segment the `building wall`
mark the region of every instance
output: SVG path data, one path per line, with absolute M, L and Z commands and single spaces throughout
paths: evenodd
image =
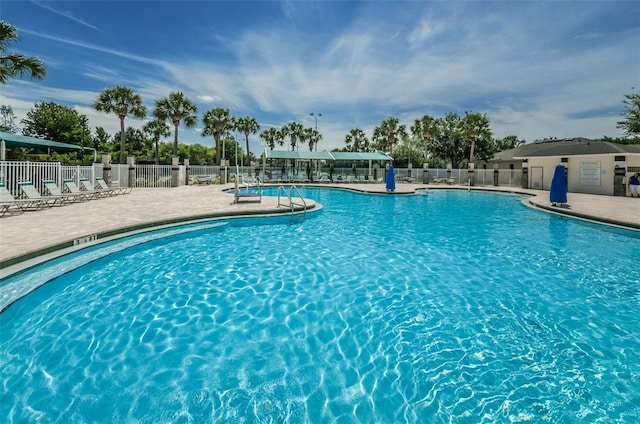
M 606 155 L 594 155 L 568 156 L 564 165 L 568 168 L 568 192 L 608 195 L 614 195 L 614 179 L 615 155 L 608 154 Z M 529 187 L 545 190 L 549 190 L 556 165 L 563 163 L 561 157 L 530 157 L 528 161 L 529 169 Z M 626 157 L 625 166 L 635 168 L 640 166 L 640 154 L 620 154 Z M 537 187 L 534 180 L 540 175 L 541 170 L 542 187 Z M 629 171 L 627 178 L 634 173 Z M 532 169 L 537 166 L 537 170 Z

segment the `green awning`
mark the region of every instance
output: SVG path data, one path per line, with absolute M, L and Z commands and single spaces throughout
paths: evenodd
M 41 150 L 50 149 L 58 152 L 62 152 L 78 150 L 83 150 L 82 146 L 64 143 L 32 137 L 3 132 L 0 132 L 0 139 L 6 148 L 18 147 L 39 149 Z
M 266 150 L 268 160 L 269 159 L 279 159 L 302 160 L 333 160 L 333 158 L 329 152 L 325 151 L 318 152 L 314 152 L 306 151 L 307 152 L 290 151 Z
M 345 161 L 366 161 L 371 160 L 390 161 L 394 159 L 381 151 L 373 152 L 340 152 L 336 151 L 330 152 L 326 151 L 318 152 L 279 151 L 279 150 L 267 150 L 267 159 L 274 159 L 307 160 L 322 160 Z
M 336 151 L 331 153 L 335 160 L 342 161 L 362 161 L 373 160 L 390 161 L 394 159 L 383 152 L 379 151 L 375 152 L 338 152 Z

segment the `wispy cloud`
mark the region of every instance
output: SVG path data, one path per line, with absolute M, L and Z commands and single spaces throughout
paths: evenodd
M 629 54 L 640 42 L 637 24 L 627 23 L 624 31 L 619 30 L 615 19 L 598 20 L 604 11 L 614 17 L 625 14 L 627 3 L 612 2 L 618 12 L 609 12 L 610 4 L 560 2 L 553 8 L 533 2 L 403 2 L 401 7 L 389 2 L 304 2 L 287 1 L 266 8 L 275 14 L 265 17 L 246 13 L 242 25 L 195 24 L 196 17 L 186 8 L 169 37 L 163 25 L 141 27 L 120 21 L 116 26 L 127 28 L 116 37 L 65 38 L 48 29 L 45 22 L 22 32 L 34 39 L 46 41 L 43 51 L 52 56 L 51 69 L 69 75 L 69 82 L 47 88 L 48 81 L 17 84 L 1 93 L 12 99 L 50 99 L 84 107 L 93 123 L 90 105 L 104 85 L 126 84 L 141 94 L 148 106 L 171 91 L 182 91 L 197 102 L 201 112 L 210 107 L 229 107 L 234 115 L 255 115 L 263 126 L 280 126 L 292 120 L 312 126 L 311 110 L 324 113 L 318 124 L 323 134 L 323 148 L 342 147 L 345 133 L 358 126 L 369 132 L 387 116 L 397 116 L 408 124 L 425 113 L 441 117 L 448 112 L 464 113 L 466 109 L 488 114 L 496 137 L 514 134 L 529 141 L 550 136 L 558 137 L 616 135 L 614 110 L 630 87 L 636 83 L 640 59 Z M 215 9 L 215 13 L 223 13 L 227 3 L 195 2 L 190 6 Z M 185 129 L 180 136 L 201 143 L 199 133 Z M 97 116 L 97 120 L 117 129 L 116 123 Z M 137 41 L 142 33 L 144 40 L 161 39 L 157 44 Z M 158 23 L 168 16 L 149 16 L 149 20 Z M 87 90 L 80 90 L 78 79 L 86 80 Z M 138 17 L 150 13 L 146 9 L 138 11 Z
M 42 32 L 25 29 L 21 31 L 26 34 L 27 34 L 58 43 L 81 48 L 107 54 L 134 61 L 151 65 L 159 65 L 164 63 L 164 62 L 138 55 L 133 54 L 123 51 L 112 49 L 89 43 L 57 36 Z
M 74 16 L 73 12 L 69 11 L 61 11 L 54 8 L 50 6 L 48 2 L 34 1 L 30 1 L 35 5 L 42 8 L 47 10 L 55 14 L 66 18 L 85 27 L 90 28 L 97 31 L 102 31 L 97 27 L 89 23 L 82 19 Z

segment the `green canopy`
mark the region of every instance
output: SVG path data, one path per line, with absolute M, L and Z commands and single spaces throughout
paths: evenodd
M 317 152 L 305 151 L 307 152 L 291 151 L 266 150 L 268 160 L 269 159 L 280 159 L 303 160 L 334 160 L 330 153 L 326 151 Z
M 331 154 L 335 160 L 344 161 L 356 161 L 375 160 L 390 161 L 394 159 L 385 153 L 380 151 L 374 152 L 331 152 Z
M 358 161 L 375 160 L 390 161 L 394 159 L 383 152 L 331 152 L 327 151 L 317 152 L 281 151 L 275 150 L 266 150 L 268 160 L 269 159 L 280 159 L 303 160 L 323 160 L 346 161 Z
M 59 152 L 65 152 L 88 149 L 89 150 L 94 150 L 90 148 L 84 148 L 81 146 L 42 139 L 5 132 L 0 132 L 0 139 L 2 146 L 2 152 L 1 156 L 3 161 L 5 158 L 5 149 L 10 148 L 19 147 L 36 149 L 42 152 L 50 149 Z

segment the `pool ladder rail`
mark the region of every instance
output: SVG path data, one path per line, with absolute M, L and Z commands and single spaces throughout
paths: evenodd
M 290 208 L 292 216 L 295 213 L 296 207 L 302 208 L 303 212 L 303 216 L 306 215 L 307 205 L 303 197 L 295 185 L 290 186 L 288 192 L 286 186 L 280 185 L 277 192 L 277 208 L 283 207 Z M 294 201 L 294 195 L 301 200 L 298 201 Z M 289 204 L 284 203 L 285 197 Z

